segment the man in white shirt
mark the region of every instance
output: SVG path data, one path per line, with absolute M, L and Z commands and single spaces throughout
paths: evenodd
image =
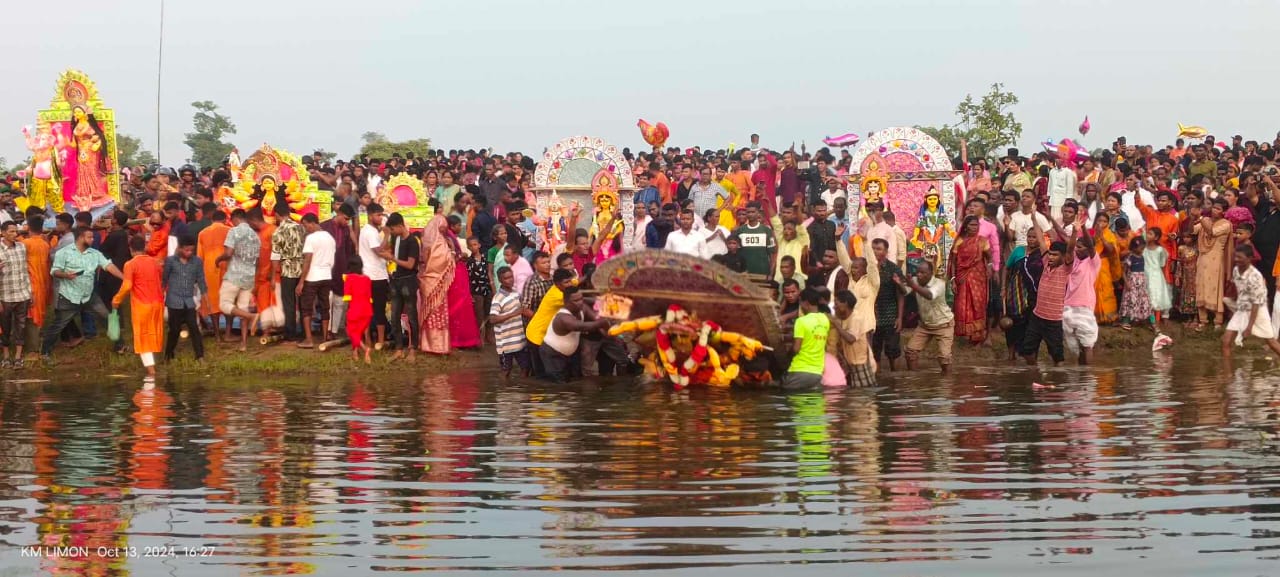
M 647 211 L 647 207 L 642 204 L 636 204 L 633 209 L 634 219 L 634 224 L 630 229 L 623 232 L 624 238 L 623 252 L 629 252 L 646 249 L 646 232 L 649 224 L 652 220 Z
M 1004 219 L 1006 233 L 1013 242 L 1015 248 L 1027 246 L 1027 232 L 1035 225 L 1042 231 L 1052 230 L 1048 218 L 1035 210 L 1036 198 L 1034 192 L 1028 190 L 1022 192 L 1020 198 L 1020 210 L 1012 214 L 1005 214 Z
M 820 196 L 827 206 L 834 207 L 836 198 L 842 199 L 846 198 L 846 193 L 840 186 L 839 179 L 832 177 L 826 177 L 827 188 L 822 192 Z
M 386 332 L 389 325 L 386 315 L 386 308 L 389 295 L 389 276 L 386 257 L 391 256 L 389 248 L 385 244 L 382 232 L 384 210 L 378 203 L 371 203 L 366 209 L 368 221 L 359 232 L 358 253 L 362 263 L 362 273 L 372 280 L 372 296 L 373 316 L 370 326 L 371 340 L 379 345 L 385 344 Z
M 1050 213 L 1054 220 L 1061 221 L 1061 210 L 1067 199 L 1076 199 L 1076 190 L 1077 178 L 1074 170 L 1065 167 L 1064 159 L 1061 154 L 1054 158 L 1054 167 L 1049 171 L 1048 186 L 1047 190 L 1049 199 Z
M 1125 188 L 1121 193 L 1122 197 L 1121 210 L 1128 217 L 1131 229 L 1138 231 L 1145 230 L 1145 220 L 1137 207 L 1135 199 L 1140 196 L 1147 206 L 1155 206 L 1155 200 L 1152 194 L 1139 186 L 1138 178 L 1135 173 L 1130 173 L 1125 179 Z
M 888 246 L 885 258 L 890 262 L 898 262 L 897 240 L 893 226 L 885 222 L 883 217 L 884 206 L 881 202 L 869 203 L 866 207 L 869 216 L 875 224 L 870 228 L 868 240 L 872 242 L 877 239 L 884 239 Z M 852 220 L 857 220 L 855 215 Z
M 705 235 L 692 229 L 695 219 L 693 210 L 685 210 L 678 217 L 679 228 L 669 234 L 666 241 L 665 250 L 676 252 L 709 260 L 710 255 L 707 247 Z
M 706 214 L 705 223 L 702 232 L 705 236 L 708 253 L 711 257 L 728 253 L 726 242 L 730 235 L 730 231 L 719 224 L 720 210 L 716 209 L 711 209 Z
M 297 347 L 307 349 L 315 347 L 312 333 L 311 320 L 315 313 L 317 302 L 327 303 L 331 289 L 332 273 L 336 251 L 336 240 L 326 231 L 321 229 L 317 216 L 313 213 L 302 216 L 302 224 L 307 233 L 303 246 L 303 261 L 302 282 L 296 290 L 300 300 L 305 338 Z M 329 331 L 329 315 L 327 306 L 321 308 L 322 335 L 327 335 Z

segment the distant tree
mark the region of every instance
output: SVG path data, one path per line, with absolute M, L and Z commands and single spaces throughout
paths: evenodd
M 997 152 L 1000 147 L 1015 143 L 1022 133 L 1022 126 L 1010 109 L 1020 101 L 1012 92 L 1004 92 L 1002 83 L 995 83 L 979 102 L 975 102 L 971 94 L 966 95 L 965 99 L 956 107 L 957 123 L 935 127 L 916 127 L 935 138 L 951 155 L 959 152 L 961 140 L 967 140 L 969 158 L 981 158 Z
M 372 159 L 389 159 L 395 154 L 405 157 L 407 152 L 411 152 L 420 159 L 426 157 L 427 153 L 431 148 L 431 141 L 426 138 L 421 138 L 395 142 L 388 140 L 382 133 L 366 132 L 361 138 L 366 142 L 359 151 L 359 155 L 366 155 Z
M 156 158 L 151 152 L 143 148 L 140 138 L 125 134 L 119 134 L 117 137 L 117 151 L 119 164 L 124 167 L 133 167 L 141 165 L 146 166 L 156 163 Z
M 193 118 L 194 132 L 185 134 L 185 144 L 192 149 L 191 161 L 202 167 L 220 166 L 225 158 L 235 146 L 222 140 L 225 134 L 236 134 L 236 128 L 229 118 L 217 112 L 217 105 L 210 101 L 198 101 L 191 104 L 196 110 Z

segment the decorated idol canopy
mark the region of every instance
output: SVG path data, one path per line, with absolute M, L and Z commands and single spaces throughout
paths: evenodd
M 618 211 L 625 227 L 633 227 L 632 201 L 635 188 L 631 168 L 619 149 L 600 138 L 584 136 L 575 136 L 563 140 L 548 149 L 538 164 L 533 177 L 533 190 L 536 196 L 535 222 L 544 228 L 546 236 L 545 251 L 553 255 L 563 250 L 566 240 L 572 241 L 573 231 L 566 231 L 573 204 L 580 205 L 582 211 L 578 226 L 614 236 L 623 229 L 615 225 Z
M 909 254 L 933 261 L 940 276 L 945 273 L 945 259 L 952 242 L 958 198 L 956 178 L 960 173 L 953 168 L 948 154 L 935 139 L 915 128 L 896 127 L 880 130 L 870 135 L 858 145 L 852 154 L 849 197 L 850 207 L 864 209 L 867 203 L 880 201 L 896 218 L 896 225 L 902 229 L 910 243 Z
M 404 217 L 406 226 L 410 229 L 415 231 L 424 229 L 434 215 L 434 211 L 428 203 L 429 198 L 423 182 L 417 178 L 405 172 L 402 172 L 381 183 L 376 198 L 377 203 L 382 206 L 386 214 L 398 212 Z
M 223 185 L 215 193 L 215 200 L 225 212 L 229 213 L 238 207 L 247 210 L 260 206 L 268 223 L 277 223 L 286 210 L 292 219 L 299 221 L 304 214 L 315 214 L 322 221 L 332 217 L 332 193 L 319 190 L 299 158 L 285 151 L 273 148 L 266 143 L 242 162 L 234 154 L 229 164 L 234 174 L 235 185 Z
M 77 213 L 90 210 L 96 217 L 109 212 L 120 199 L 120 175 L 117 164 L 116 127 L 113 110 L 105 107 L 95 84 L 81 70 L 67 70 L 58 77 L 56 91 L 49 108 L 38 112 L 36 128 L 23 127 L 28 148 L 32 151 L 32 163 L 28 170 L 28 200 L 30 204 L 55 212 Z

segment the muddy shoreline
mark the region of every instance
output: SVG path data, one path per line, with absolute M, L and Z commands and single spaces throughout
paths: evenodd
M 497 358 L 491 347 L 474 350 L 458 350 L 447 356 L 419 354 L 413 364 L 391 360 L 391 352 L 376 351 L 371 365 L 351 360 L 349 347 L 343 346 L 324 352 L 298 349 L 291 343 L 263 345 L 251 343 L 248 351 L 240 354 L 231 343 L 211 343 L 206 338 L 206 356 L 203 363 L 195 363 L 188 343 L 182 343 L 174 363 L 159 363 L 159 373 L 178 376 L 316 376 L 352 374 L 361 376 L 420 375 L 443 372 L 497 369 Z M 60 347 L 54 353 L 55 366 L 51 369 L 40 365 L 37 355 L 27 354 L 27 368 L 20 372 L 10 372 L 10 378 L 46 378 L 53 370 L 68 377 L 141 376 L 144 371 L 136 355 L 113 353 L 107 339 L 98 338 L 74 348 Z M 1116 327 L 1101 327 L 1094 365 L 1102 366 L 1127 366 L 1133 361 L 1149 358 L 1154 333 L 1145 327 L 1124 331 Z M 953 367 L 1008 365 L 1004 335 L 996 331 L 986 346 L 974 347 L 965 342 L 956 342 L 953 352 Z M 1170 325 L 1166 333 L 1176 341 L 1167 354 L 1179 356 L 1190 355 L 1206 358 L 1220 357 L 1220 333 L 1184 331 L 1180 325 Z M 1234 352 L 1243 359 L 1261 359 L 1269 352 L 1256 338 Z M 936 370 L 934 348 L 924 351 L 919 372 Z M 904 374 L 905 362 L 899 360 L 897 374 Z M 1075 359 L 1068 358 L 1067 365 L 1075 365 Z M 1048 362 L 1042 351 L 1041 361 Z

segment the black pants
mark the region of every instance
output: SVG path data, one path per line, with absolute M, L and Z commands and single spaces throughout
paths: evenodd
M 890 360 L 896 360 L 902 356 L 901 341 L 901 336 L 894 326 L 889 326 L 884 328 L 877 328 L 874 332 L 871 340 L 873 357 L 878 361 L 883 353 Z
M 541 346 L 538 351 L 548 380 L 558 383 L 564 383 L 580 375 L 579 355 L 566 356 L 549 346 Z
M 1012 351 L 1018 351 L 1022 343 L 1025 338 L 1029 321 L 1028 317 L 1023 317 L 1014 319 L 1009 329 L 1005 331 L 1005 336 L 1007 348 Z
M 1062 320 L 1052 321 L 1044 319 L 1032 313 L 1029 320 L 1024 338 L 1019 351 L 1022 356 L 1034 356 L 1038 354 L 1041 342 L 1043 341 L 1052 360 L 1057 363 L 1065 361 Z
M 203 358 L 204 353 L 203 344 L 203 338 L 198 321 L 197 310 L 193 308 L 189 309 L 170 308 L 168 309 L 168 324 L 165 341 L 164 358 L 169 360 L 174 358 L 181 328 L 185 325 L 194 350 L 195 359 L 199 360 Z
M 597 358 L 598 374 L 609 376 L 614 375 L 623 376 L 630 374 L 632 363 L 625 344 L 620 338 L 606 335 L 603 338 L 598 351 Z
M 281 301 L 284 317 L 284 328 L 285 338 L 293 338 L 301 336 L 303 331 L 300 325 L 298 301 L 296 290 L 301 278 L 281 277 Z
M 389 280 L 373 280 L 371 293 L 373 313 L 372 320 L 369 326 L 370 342 L 378 343 L 377 334 L 377 327 L 381 326 L 385 327 L 384 334 L 390 330 L 387 314 L 387 310 L 390 282 Z
M 392 279 L 390 299 L 391 303 L 390 336 L 398 349 L 402 350 L 413 347 L 419 338 L 419 324 L 417 308 L 418 282 L 415 276 Z M 410 332 L 406 335 L 403 329 L 401 319 L 402 314 L 407 316 Z
M 540 346 L 526 340 L 525 350 L 526 350 L 531 364 L 532 376 L 536 378 L 543 378 L 547 375 L 540 352 Z

